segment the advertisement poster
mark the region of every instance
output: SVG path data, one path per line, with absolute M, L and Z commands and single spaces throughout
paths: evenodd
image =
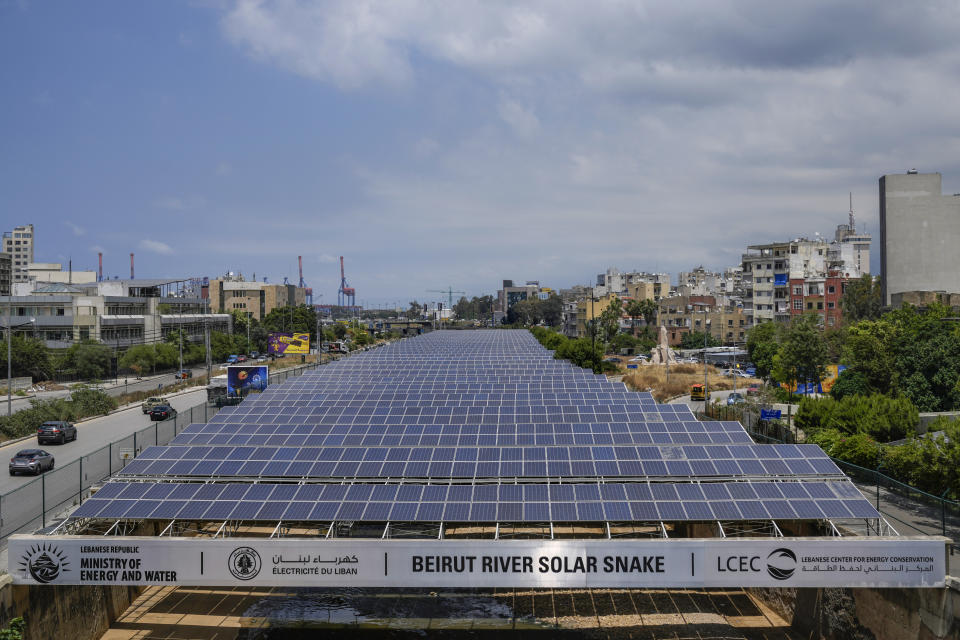
M 270 333 L 268 336 L 268 353 L 275 355 L 305 355 L 309 353 L 310 339 L 310 333 Z
M 266 389 L 268 382 L 268 367 L 264 365 L 247 366 L 239 365 L 237 366 L 227 366 L 227 395 L 244 395 L 251 391 L 261 392 Z

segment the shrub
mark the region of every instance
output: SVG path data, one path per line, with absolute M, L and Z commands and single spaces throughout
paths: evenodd
M 594 346 L 591 341 L 585 338 L 568 339 L 559 346 L 554 353 L 554 357 L 558 359 L 565 359 L 570 360 L 574 365 L 590 369 L 599 374 L 602 370 L 603 349 L 600 345 Z
M 879 442 L 888 442 L 904 438 L 907 434 L 915 432 L 919 422 L 918 410 L 904 397 L 891 398 L 882 394 L 873 394 L 869 396 L 851 395 L 838 400 L 831 397 L 821 398 L 805 398 L 800 402 L 795 421 L 797 426 L 809 434 L 813 434 L 819 430 L 832 428 L 849 435 L 866 434 Z
M 0 416 L 0 435 L 8 439 L 23 437 L 36 431 L 37 427 L 45 421 L 54 420 L 77 421 L 89 416 L 105 414 L 117 406 L 117 401 L 103 392 L 90 389 L 79 389 L 72 392 L 70 401 L 63 399 L 42 400 L 32 399 L 30 408 L 19 411 L 9 416 Z

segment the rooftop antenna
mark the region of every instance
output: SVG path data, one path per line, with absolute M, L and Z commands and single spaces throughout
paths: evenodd
M 851 234 L 855 232 L 855 223 L 854 214 L 852 206 L 852 191 L 849 195 L 850 200 L 849 215 L 849 226 Z

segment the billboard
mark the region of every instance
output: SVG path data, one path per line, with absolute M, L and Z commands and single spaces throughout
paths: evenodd
M 414 540 L 155 537 L 43 536 L 13 535 L 8 542 L 9 572 L 15 584 L 134 585 L 157 584 L 262 587 L 452 587 L 574 588 L 833 587 L 944 587 L 948 539 L 936 537 L 892 538 L 768 538 L 503 541 L 499 540 Z
M 277 333 L 268 334 L 268 353 L 276 355 L 305 355 L 309 353 L 310 341 L 310 334 L 305 332 L 303 333 Z
M 268 367 L 264 365 L 247 366 L 241 365 L 234 366 L 232 365 L 227 367 L 227 391 L 228 395 L 243 395 L 250 391 L 262 391 L 266 389 L 268 382 Z
M 829 393 L 841 372 L 847 369 L 847 365 L 834 365 L 830 364 L 825 366 L 825 375 L 819 384 L 815 383 L 792 383 L 788 384 L 780 382 L 780 386 L 785 388 L 794 393 L 802 394 Z

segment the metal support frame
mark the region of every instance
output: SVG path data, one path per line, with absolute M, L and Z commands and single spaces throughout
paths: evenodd
M 717 528 L 722 539 L 727 537 L 726 532 L 725 532 L 721 522 L 719 521 L 720 520 L 716 521 Z
M 832 520 L 827 520 L 828 525 L 829 524 L 831 532 L 831 536 L 836 537 L 843 537 L 842 533 L 838 529 Z
M 777 524 L 775 520 L 771 520 L 770 522 L 772 526 L 774 533 L 775 537 L 784 537 L 784 535 L 782 531 Z
M 666 528 L 664 523 L 661 521 L 660 523 L 659 521 L 660 529 L 660 530 L 664 539 L 669 538 L 669 536 Z

